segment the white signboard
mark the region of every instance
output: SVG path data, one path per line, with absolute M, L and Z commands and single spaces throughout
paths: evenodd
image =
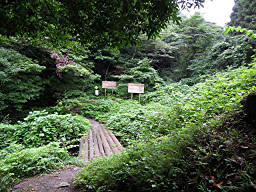
M 128 93 L 140 93 L 138 94 L 144 93 L 144 84 L 138 84 L 132 83 L 128 83 Z
M 102 81 L 102 88 L 108 88 L 113 89 L 117 87 L 117 85 L 115 81 Z

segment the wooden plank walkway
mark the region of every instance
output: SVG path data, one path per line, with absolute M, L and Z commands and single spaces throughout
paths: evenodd
M 109 155 L 121 153 L 124 149 L 123 147 L 112 132 L 96 121 L 91 119 L 88 119 L 92 125 L 94 127 L 88 132 L 87 137 L 83 137 L 80 142 L 79 154 L 78 157 L 83 160 L 87 165 L 88 161 L 89 161 L 98 157 L 111 156 Z

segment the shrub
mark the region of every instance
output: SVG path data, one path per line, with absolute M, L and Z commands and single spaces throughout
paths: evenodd
M 245 94 L 251 90 L 255 89 L 256 69 L 254 64 L 251 68 L 245 67 L 218 74 L 205 82 L 191 86 L 183 85 L 179 83 L 164 87 L 156 87 L 158 90 L 152 93 L 147 93 L 145 96 L 143 101 L 145 105 L 142 105 L 136 102 L 127 101 L 122 103 L 118 106 L 114 106 L 110 109 L 110 113 L 101 116 L 100 119 L 105 122 L 107 127 L 112 130 L 116 135 L 120 137 L 121 142 L 125 145 L 132 143 L 136 140 L 145 141 L 149 138 L 154 138 L 160 136 L 166 135 L 173 131 L 178 131 L 183 128 L 188 127 L 192 124 L 199 126 L 203 125 L 207 121 L 212 118 L 220 118 L 217 116 L 224 112 L 227 113 L 234 110 L 239 109 L 241 100 Z
M 127 68 L 122 75 L 113 75 L 112 78 L 117 79 L 118 83 L 118 86 L 116 90 L 117 94 L 124 97 L 124 96 L 128 97 L 129 95 L 127 91 L 128 90 L 127 83 L 141 83 L 145 84 L 145 90 L 149 91 L 153 91 L 152 87 L 154 87 L 156 83 L 163 83 L 163 81 L 159 76 L 156 70 L 150 66 L 150 60 L 146 58 L 144 59 L 139 61 L 136 67 Z
M 25 147 L 24 145 L 20 144 L 10 143 L 8 146 L 0 150 L 0 159 L 4 159 L 6 156 L 12 153 L 15 153 L 20 151 L 24 149 Z
M 126 145 L 130 144 L 133 140 L 140 138 L 141 131 L 143 127 L 143 123 L 145 120 L 145 112 L 146 112 L 141 105 L 134 101 L 125 101 L 115 108 L 112 108 L 111 112 L 102 117 L 101 116 L 102 120 L 106 120 L 106 127 L 113 131 L 116 136 L 120 137 L 122 144 Z
M 107 125 L 127 134 L 138 137 L 141 132 L 141 126 L 145 130 L 150 130 L 151 135 L 143 135 L 149 138 L 154 138 L 154 134 L 168 134 L 167 136 L 156 139 L 148 139 L 148 142 L 144 144 L 140 142 L 131 146 L 122 154 L 113 156 L 108 159 L 100 159 L 90 163 L 87 168 L 80 172 L 75 180 L 75 184 L 88 191 L 210 191 L 217 191 L 223 189 L 223 191 L 250 191 L 254 186 L 253 180 L 256 178 L 255 172 L 251 171 L 255 169 L 255 154 L 254 145 L 256 137 L 253 124 L 247 124 L 244 122 L 243 115 L 239 113 L 241 106 L 240 102 L 244 95 L 255 89 L 256 70 L 254 63 L 250 68 L 244 67 L 219 74 L 203 83 L 198 84 L 187 90 L 181 90 L 179 93 L 175 92 L 175 87 L 169 87 L 169 89 L 160 90 L 154 95 L 158 95 L 162 98 L 169 98 L 169 108 L 162 108 L 149 102 L 152 108 L 143 107 L 146 109 L 141 111 L 142 105 L 129 103 L 135 107 L 128 106 L 127 102 L 124 106 L 112 111 L 115 115 L 107 120 Z M 152 115 L 150 120 L 150 113 L 161 111 L 158 115 Z M 151 99 L 160 99 L 153 96 Z M 132 107 L 131 111 L 124 112 Z M 138 141 L 144 141 L 144 139 Z
M 82 135 L 86 134 L 91 127 L 91 125 L 88 120 L 81 116 L 72 116 L 71 114 L 61 115 L 56 114 L 58 113 L 53 114 L 49 114 L 45 111 L 34 111 L 29 114 L 24 120 L 24 121 L 19 123 L 19 128 L 14 132 L 13 140 L 23 144 L 28 147 L 38 147 L 49 143 L 55 141 L 62 142 L 63 145 L 69 147 L 67 148 L 72 148 L 78 146 L 79 141 Z
M 63 164 L 66 161 L 70 158 L 68 153 L 64 149 L 60 148 L 58 143 L 53 143 L 37 148 L 33 148 L 25 149 L 20 145 L 13 144 L 9 147 L 1 151 L 0 150 L 0 155 L 5 157 L 0 159 L 0 191 L 7 191 L 7 188 L 21 179 L 25 177 L 30 177 L 35 175 L 44 173 L 56 168 L 60 168 Z
M 59 78 L 57 79 L 52 78 L 50 83 L 51 91 L 54 91 L 54 96 L 58 98 L 62 98 L 64 94 L 68 92 L 79 91 L 87 92 L 89 90 L 94 88 L 91 86 L 95 81 L 99 79 L 99 75 L 93 73 L 92 69 L 93 67 L 93 63 L 87 60 L 88 56 L 88 49 L 80 45 L 76 48 L 80 50 L 78 51 L 67 49 L 62 49 L 63 52 L 66 52 L 66 56 L 59 54 L 59 56 L 56 52 L 52 52 L 52 58 L 54 58 L 56 62 L 56 73 Z
M 17 125 L 13 125 L 0 123 L 0 150 L 8 146 L 9 146 L 12 141 L 14 132 L 16 131 L 18 127 Z
M 93 119 L 98 119 L 98 117 L 110 111 L 110 109 L 118 104 L 117 102 L 108 97 L 107 99 L 105 98 L 95 99 L 83 96 L 81 97 L 63 99 L 59 101 L 57 107 L 55 107 L 57 111 L 59 111 L 63 113 L 65 113 L 68 111 L 77 113 L 86 117 L 95 118 Z
M 138 140 L 145 141 L 149 138 L 160 136 L 168 133 L 164 133 L 156 126 L 157 118 L 162 119 L 162 113 L 167 110 L 168 107 L 166 107 L 160 104 L 154 103 L 150 103 L 150 105 L 144 106 L 140 104 L 136 101 L 124 101 L 117 106 L 112 106 L 110 112 L 99 117 L 100 120 L 105 123 L 108 129 L 112 130 L 115 135 L 119 137 L 123 145 L 128 145 Z M 155 120 L 153 123 L 153 118 Z
M 44 89 L 42 85 L 44 81 L 43 81 L 39 75 L 46 68 L 39 65 L 33 61 L 29 58 L 11 49 L 0 48 L 0 80 L 1 84 L 0 97 L 0 121 L 8 114 L 12 115 L 18 112 L 22 111 L 27 107 L 28 103 L 38 98 L 40 94 Z
M 229 117 L 221 126 L 215 127 L 198 127 L 195 125 L 187 129 L 183 129 L 168 136 L 152 140 L 144 144 L 140 143 L 129 147 L 126 151 L 119 155 L 114 155 L 107 159 L 99 159 L 90 163 L 88 166 L 78 173 L 74 181 L 75 185 L 86 191 L 145 191 L 169 191 L 231 191 L 249 191 L 253 189 L 253 181 L 256 177 L 254 170 L 255 170 L 255 151 L 253 147 L 256 139 L 256 135 L 251 133 L 251 129 L 253 125 L 244 124 L 242 120 L 242 114 Z

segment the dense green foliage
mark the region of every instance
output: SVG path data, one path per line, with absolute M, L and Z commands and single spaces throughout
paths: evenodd
M 117 81 L 118 81 L 118 87 L 116 91 L 118 95 L 122 96 L 126 96 L 129 95 L 128 92 L 128 88 L 127 84 L 130 83 L 141 83 L 145 84 L 144 89 L 148 91 L 153 91 L 156 84 L 159 83 L 163 83 L 163 81 L 159 76 L 156 70 L 150 66 L 150 60 L 146 59 L 144 59 L 137 62 L 136 66 L 128 67 L 119 75 L 114 75 L 110 77 Z
M 0 123 L 0 150 L 2 150 L 2 149 L 7 147 L 14 141 L 12 140 L 13 134 L 19 127 L 18 125 L 12 125 L 8 124 Z
M 92 118 L 99 121 L 112 131 L 126 148 L 125 152 L 107 158 L 103 158 L 93 161 L 76 176 L 75 184 L 83 190 L 92 191 L 249 191 L 255 187 L 255 145 L 255 110 L 247 98 L 255 99 L 255 93 L 245 96 L 256 89 L 256 63 L 250 64 L 255 53 L 255 32 L 239 27 L 225 28 L 229 31 L 245 32 L 234 36 L 223 33 L 223 29 L 205 21 L 200 15 L 196 14 L 190 18 L 181 18 L 177 16 L 178 2 L 188 7 L 199 5 L 204 0 L 182 1 L 120 1 L 102 2 L 97 0 L 91 1 L 8 1 L 0 2 L 0 16 L 5 19 L 5 24 L 0 20 L 0 105 L 0 191 L 5 190 L 22 178 L 45 172 L 68 162 L 69 155 L 76 155 L 80 138 L 92 127 L 86 117 Z M 127 83 L 145 83 L 145 94 L 142 94 L 140 103 L 135 100 L 127 100 L 130 96 L 127 92 Z M 103 97 L 104 90 L 101 86 L 101 80 L 115 80 L 118 85 L 114 95 Z M 155 39 L 148 40 L 147 37 L 155 37 L 164 26 L 168 27 Z M 99 87 L 100 96 L 94 96 L 95 85 Z M 170 20 L 182 23 L 179 25 L 165 22 Z M 108 46 L 118 48 L 111 51 Z M 138 46 L 125 47 L 129 44 Z
M 178 81 L 183 78 L 189 77 L 191 76 L 190 71 L 188 67 L 193 64 L 195 59 L 201 56 L 205 56 L 207 52 L 218 39 L 222 38 L 222 30 L 218 27 L 211 23 L 206 22 L 199 14 L 195 14 L 195 15 L 188 19 L 184 19 L 180 26 L 174 26 L 166 31 L 164 35 L 163 41 L 166 42 L 169 48 L 169 54 L 173 57 L 169 61 L 169 63 L 165 64 L 162 68 L 160 63 L 159 65 L 160 69 L 163 68 L 160 72 L 165 73 L 170 73 L 169 77 L 175 81 Z
M 51 91 L 54 92 L 55 98 L 62 98 L 64 94 L 68 94 L 68 92 L 72 93 L 77 91 L 86 92 L 89 90 L 87 89 L 93 89 L 93 85 L 94 81 L 98 80 L 99 76 L 98 75 L 93 73 L 92 69 L 93 67 L 92 63 L 91 63 L 87 61 L 88 53 L 86 48 L 82 47 L 81 48 L 82 50 L 78 52 L 75 52 L 63 50 L 63 51 L 67 56 L 63 56 L 62 55 L 61 60 L 66 60 L 62 58 L 68 58 L 70 59 L 72 63 L 57 68 L 58 61 L 56 59 L 56 67 L 57 73 L 61 74 L 61 76 L 57 79 L 51 76 L 52 80 L 49 84 Z
M 16 144 L 12 144 L 8 147 L 0 151 L 0 191 L 7 191 L 8 187 L 20 180 L 21 178 L 26 177 L 32 176 L 43 173 L 48 172 L 53 169 L 60 168 L 66 161 L 70 159 L 69 155 L 64 149 L 60 148 L 58 143 L 53 143 L 37 148 L 29 148 L 25 149 L 25 147 L 21 145 Z
M 169 24 L 167 28 L 161 32 L 161 34 L 159 38 L 152 40 L 144 40 L 140 46 L 120 49 L 120 54 L 115 54 L 105 51 L 98 51 L 95 55 L 94 60 L 97 73 L 101 73 L 104 78 L 102 79 L 112 79 L 112 77 L 116 77 L 114 79 L 122 80 L 125 78 L 130 81 L 138 79 L 138 77 L 132 77 L 129 71 L 131 68 L 135 68 L 144 63 L 149 62 L 150 66 L 154 68 L 166 82 L 171 82 L 178 81 L 185 77 L 191 77 L 193 75 L 188 67 L 194 64 L 202 65 L 195 60 L 200 57 L 202 61 L 211 49 L 218 39 L 220 41 L 224 39 L 223 30 L 215 25 L 205 21 L 200 15 L 197 14 L 192 17 L 183 19 L 180 25 Z M 143 74 L 137 73 L 142 76 L 146 75 L 146 69 Z M 106 68 L 106 72 L 101 70 Z M 210 70 L 206 70 L 207 73 Z
M 38 98 L 43 90 L 42 83 L 43 85 L 43 81 L 39 74 L 46 68 L 39 65 L 31 60 L 31 59 L 24 56 L 15 51 L 10 49 L 0 48 L 0 80 L 1 84 L 0 97 L 0 120 L 4 118 L 7 114 L 13 115 L 18 112 L 23 111 L 28 103 Z
M 246 65 L 252 61 L 252 57 L 255 52 L 252 48 L 252 46 L 255 46 L 255 42 L 252 42 L 252 39 L 242 34 L 243 35 L 232 36 L 234 37 L 226 36 L 222 40 L 217 42 L 204 54 L 192 60 L 192 64 L 188 68 L 191 74 L 191 78 L 181 80 L 184 82 L 192 83 L 196 82 L 200 82 L 201 80 L 206 78 L 213 74 L 217 71 L 222 71 L 228 68 L 236 68 L 240 66 Z
M 0 67 L 1 71 L 0 76 L 1 83 L 0 100 L 1 105 L 0 120 L 2 120 L 6 115 L 6 119 L 16 120 L 26 116 L 27 113 L 20 114 L 20 111 L 29 110 L 34 107 L 40 107 L 52 105 L 56 103 L 57 99 L 62 98 L 63 95 L 75 92 L 85 92 L 94 87 L 91 84 L 100 77 L 92 72 L 93 64 L 87 60 L 89 51 L 85 48 L 78 46 L 79 52 L 77 50 L 69 51 L 65 49 L 62 50 L 63 54 L 59 53 L 60 61 L 70 60 L 73 63 L 63 66 L 57 67 L 58 62 L 55 59 L 51 58 L 51 54 L 49 50 L 34 46 L 23 44 L 19 42 L 6 41 L 1 43 L 6 48 L 1 48 L 0 63 Z M 61 73 L 61 77 L 57 75 Z
M 159 71 L 160 75 L 166 82 L 181 81 L 187 84 L 192 85 L 205 79 L 217 72 L 225 70 L 230 67 L 235 68 L 249 63 L 252 61 L 251 57 L 256 51 L 252 49 L 255 47 L 255 41 L 251 38 L 243 34 L 238 36 L 233 37 L 225 35 L 224 34 L 222 29 L 208 22 L 206 22 L 200 15 L 196 14 L 189 19 L 184 19 L 180 26 L 171 26 L 162 32 L 162 44 L 163 44 L 159 50 L 165 50 L 161 55 L 157 52 L 153 66 Z M 158 57 L 163 58 L 159 61 Z M 148 56 L 152 58 L 152 55 Z
M 256 19 L 255 21 L 256 13 L 256 1 L 254 0 L 249 0 L 251 1 L 245 0 L 235 0 L 235 4 L 233 8 L 233 11 L 231 15 L 231 20 L 229 23 L 229 25 L 234 26 L 239 26 L 250 29 L 255 30 L 256 30 Z
M 100 116 L 103 115 L 111 110 L 114 105 L 115 107 L 118 103 L 115 101 L 111 99 L 101 98 L 90 98 L 87 96 L 79 96 L 81 97 L 69 98 L 65 98 L 59 101 L 57 105 L 57 106 L 50 110 L 54 110 L 64 114 L 72 112 L 77 113 L 86 117 L 97 119 L 99 115 Z
M 102 116 L 99 116 L 98 119 L 106 123 L 106 125 L 109 129 L 113 130 L 116 135 L 121 137 L 121 141 L 126 145 L 138 140 L 145 141 L 151 138 L 156 138 L 160 136 L 166 135 L 172 131 L 181 129 L 185 127 L 189 127 L 191 124 L 201 126 L 208 120 L 212 118 L 216 118 L 216 115 L 233 110 L 238 109 L 239 105 L 238 104 L 245 93 L 255 88 L 256 84 L 255 85 L 256 72 L 255 67 L 251 68 L 244 67 L 224 73 L 221 73 L 202 83 L 197 84 L 191 87 L 180 84 L 173 84 L 165 87 L 159 86 L 157 91 L 147 94 L 143 97 L 143 101 L 146 105 L 144 106 L 140 104 L 128 101 L 114 106 L 110 108 L 110 112 Z
M 70 0 L 61 1 L 43 0 L 45 1 L 33 0 L 24 2 L 22 1 L 11 1 L 7 0 L 0 3 L 0 17 L 2 18 L 0 24 L 0 34 L 10 36 L 19 36 L 34 38 L 39 38 L 45 42 L 49 40 L 52 44 L 64 43 L 68 40 L 70 41 L 74 39 L 86 43 L 91 43 L 95 46 L 112 46 L 110 47 L 138 43 L 139 35 L 145 33 L 149 38 L 153 37 L 159 33 L 161 29 L 165 27 L 168 21 L 180 22 L 180 17 L 178 16 L 179 6 L 183 8 L 200 7 L 205 0 L 163 1 L 116 1 L 109 1 L 89 0 L 84 1 Z
M 160 138 L 144 144 L 139 144 L 132 146 L 120 155 L 113 156 L 108 159 L 100 159 L 89 164 L 88 167 L 79 173 L 75 181 L 76 185 L 85 191 L 161 191 L 233 191 L 249 191 L 254 189 L 252 183 L 256 175 L 254 171 L 255 167 L 255 154 L 254 145 L 247 145 L 256 141 L 255 130 L 253 137 L 250 133 L 250 128 L 254 127 L 251 125 L 235 123 L 229 123 L 232 121 L 238 121 L 240 118 L 234 117 L 226 121 L 226 125 L 205 130 L 196 126 L 186 130 L 175 132 L 167 137 Z
M 82 136 L 87 133 L 91 126 L 88 120 L 81 116 L 72 116 L 71 114 L 61 115 L 56 114 L 58 113 L 50 114 L 45 111 L 34 111 L 29 114 L 22 122 L 18 122 L 18 124 L 12 125 L 0 123 L 0 134 L 1 132 L 0 141 L 0 150 L 10 145 L 10 143 L 15 142 L 23 145 L 26 147 L 38 147 L 47 144 L 51 142 L 59 142 L 67 149 L 75 148 L 79 145 L 79 141 Z
M 151 67 L 156 70 L 162 79 L 167 83 L 171 83 L 179 81 L 191 85 L 202 81 L 217 72 L 225 70 L 228 68 L 236 68 L 243 65 L 246 65 L 252 61 L 251 57 L 255 52 L 255 42 L 252 38 L 242 34 L 234 37 L 224 34 L 221 28 L 211 23 L 205 21 L 198 13 L 190 18 L 184 18 L 180 25 L 169 24 L 167 28 L 162 31 L 159 38 L 152 40 L 144 40 L 140 47 L 121 48 L 119 54 L 104 50 L 92 51 L 89 57 L 95 64 L 95 72 L 101 75 L 103 80 L 118 80 L 119 84 L 118 92 L 124 97 L 127 89 L 125 84 L 136 81 L 144 82 L 146 86 L 152 88 L 146 90 L 151 91 L 153 87 L 152 83 L 143 78 L 147 76 L 152 76 L 152 80 L 156 82 L 160 82 L 156 75 L 149 71 Z M 144 63 L 149 63 L 148 70 L 140 70 Z M 138 79 L 137 75 L 140 75 L 140 79 Z
M 19 143 L 23 144 L 27 147 L 38 147 L 49 143 L 54 141 L 62 142 L 63 146 L 68 148 L 77 147 L 79 143 L 80 138 L 85 134 L 86 134 L 91 127 L 91 125 L 88 120 L 83 117 L 79 116 L 72 116 L 71 114 L 61 115 L 56 114 L 58 113 L 53 114 L 49 114 L 45 111 L 34 111 L 29 114 L 24 120 L 24 121 L 19 123 L 17 128 L 13 134 L 13 140 Z
M 168 136 L 160 139 L 147 141 L 149 142 L 145 144 L 136 144 L 127 149 L 126 152 L 108 159 L 102 159 L 92 162 L 89 166 L 79 173 L 75 183 L 84 189 L 94 191 L 98 190 L 105 191 L 111 190 L 112 191 L 178 191 L 191 189 L 199 191 L 212 191 L 217 190 L 218 186 L 217 184 L 221 182 L 220 187 L 228 191 L 244 191 L 249 190 L 251 181 L 255 177 L 254 172 L 249 171 L 254 169 L 253 159 L 256 159 L 252 148 L 242 151 L 241 155 L 239 149 L 235 155 L 233 150 L 237 145 L 242 146 L 244 142 L 252 143 L 256 139 L 255 135 L 248 136 L 250 133 L 249 125 L 237 123 L 229 124 L 241 115 L 231 117 L 225 121 L 226 113 L 233 114 L 233 110 L 240 110 L 240 102 L 244 95 L 252 90 L 255 90 L 256 69 L 254 64 L 251 68 L 243 67 L 235 70 L 220 74 L 204 83 L 197 84 L 189 90 L 184 89 L 184 91 L 179 93 L 175 92 L 175 86 L 160 90 L 150 97 L 151 100 L 163 101 L 164 106 L 169 103 L 170 107 L 164 112 L 160 112 L 159 120 L 155 112 L 154 119 L 150 119 L 141 106 L 124 103 L 124 105 L 115 111 L 111 110 L 111 113 L 108 126 L 113 129 L 113 127 L 124 135 L 137 136 L 136 139 L 140 140 L 142 130 L 148 130 L 149 134 L 145 136 L 152 139 L 155 133 L 160 129 L 164 130 L 163 135 L 169 134 Z M 250 141 L 241 139 L 240 137 L 248 138 Z M 131 141 L 136 138 L 131 137 Z M 213 167 L 208 169 L 209 165 Z M 243 161 L 242 165 L 239 161 Z
M 134 142 L 139 141 L 146 141 L 151 138 L 155 138 L 164 134 L 167 134 L 167 130 L 163 128 L 167 123 L 161 122 L 163 113 L 168 110 L 168 108 L 156 103 L 151 103 L 150 105 L 144 106 L 140 105 L 137 101 L 126 101 L 112 107 L 111 108 L 110 112 L 102 116 L 99 116 L 98 119 L 106 124 L 107 128 L 108 128 L 114 132 L 116 136 L 120 137 L 120 141 L 126 146 Z M 156 126 L 161 124 L 163 126 Z

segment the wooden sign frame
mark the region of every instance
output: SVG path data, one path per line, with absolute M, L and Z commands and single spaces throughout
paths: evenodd
M 102 81 L 102 88 L 108 88 L 113 89 L 117 87 L 117 83 L 114 81 Z
M 104 96 L 105 95 L 106 98 L 106 88 L 107 89 L 112 89 L 112 96 L 114 92 L 113 89 L 117 88 L 117 82 L 113 81 L 102 81 L 102 88 L 104 88 L 105 89 L 104 93 L 105 92 Z
M 131 99 L 133 99 L 133 95 L 134 93 L 138 93 L 139 95 L 139 101 L 140 103 L 140 98 L 142 93 L 144 93 L 144 84 L 132 83 L 128 83 L 128 93 L 131 93 Z

